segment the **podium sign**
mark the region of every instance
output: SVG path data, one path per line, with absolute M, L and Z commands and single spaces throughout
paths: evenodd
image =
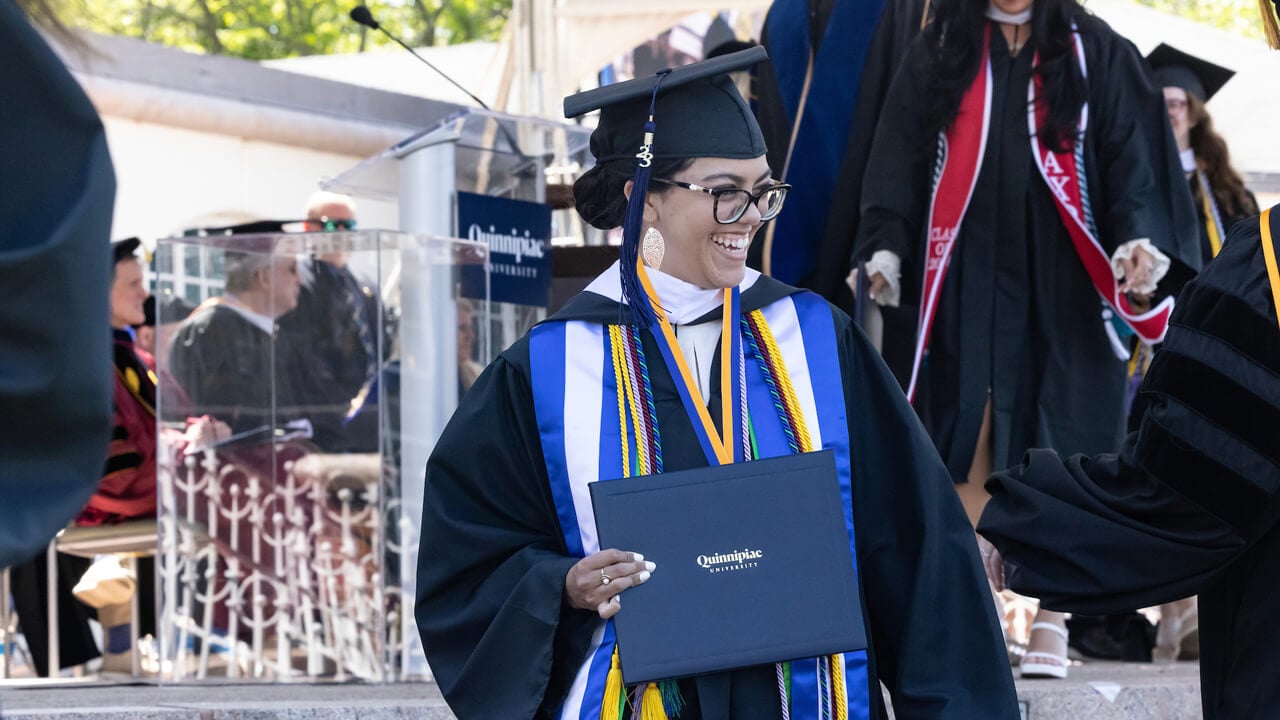
M 550 206 L 546 204 L 461 192 L 457 192 L 458 233 L 462 238 L 489 245 L 489 298 L 495 302 L 544 307 L 549 303 L 552 271 L 551 241 L 552 215 Z M 477 299 L 484 299 L 484 267 L 472 266 L 461 269 L 462 296 Z

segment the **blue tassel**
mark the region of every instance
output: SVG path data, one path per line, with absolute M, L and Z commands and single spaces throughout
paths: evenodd
M 622 292 L 623 297 L 630 306 L 636 322 L 641 328 L 651 328 L 656 321 L 656 316 L 648 298 L 640 282 L 636 269 L 639 255 L 641 228 L 643 221 L 643 212 L 651 168 L 646 164 L 640 164 L 633 178 L 633 189 L 628 203 L 623 226 L 623 239 L 620 252 Z M 651 137 L 654 126 L 652 122 L 646 122 L 646 136 Z
M 637 166 L 633 181 L 633 187 L 624 218 L 622 244 L 620 251 L 621 288 L 623 297 L 630 306 L 636 322 L 641 328 L 651 328 L 656 322 L 656 315 L 642 286 L 636 271 L 639 253 L 643 213 L 653 157 L 652 149 L 656 128 L 654 116 L 658 91 L 666 75 L 670 73 L 669 69 L 660 72 L 654 85 L 648 119 L 646 123 L 643 143 L 637 155 Z

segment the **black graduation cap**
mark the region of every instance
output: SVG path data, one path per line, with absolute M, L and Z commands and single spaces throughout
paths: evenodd
M 1207 102 L 1227 82 L 1235 75 L 1234 71 L 1207 61 L 1163 43 L 1146 56 L 1154 72 L 1156 80 L 1163 87 L 1178 87 L 1194 95 L 1203 102 Z
M 598 109 L 602 111 L 598 125 L 591 138 L 591 150 L 599 162 L 634 156 L 641 151 L 651 107 L 654 119 L 661 126 L 662 136 L 649 149 L 654 159 L 699 157 L 753 158 L 765 154 L 764 138 L 752 113 L 727 74 L 747 69 L 769 57 L 762 46 L 663 71 L 655 75 L 614 84 L 569 96 L 564 101 L 564 115 L 570 119 Z
M 136 237 L 130 237 L 112 242 L 113 265 L 127 259 L 134 258 L 141 243 L 140 239 Z
M 622 292 L 641 326 L 649 327 L 655 319 L 634 271 L 639 249 L 639 234 L 652 160 L 707 157 L 745 159 L 763 156 L 766 151 L 763 135 L 753 114 L 728 74 L 747 69 L 769 57 L 763 46 L 741 51 L 570 96 L 564 99 L 564 115 L 570 119 L 598 109 L 602 112 L 590 140 L 590 150 L 599 163 L 635 158 L 636 171 L 623 225 L 623 241 L 621 252 Z

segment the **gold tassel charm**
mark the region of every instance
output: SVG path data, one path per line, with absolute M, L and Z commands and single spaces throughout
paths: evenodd
M 646 687 L 643 694 L 641 704 L 641 712 L 640 716 L 641 720 L 669 720 L 663 702 L 661 691 L 656 683 L 649 683 Z
M 612 654 L 610 669 L 607 675 L 605 689 L 601 709 L 600 720 L 622 720 L 623 713 L 622 709 L 623 697 L 622 688 L 623 686 L 619 655 L 616 645 Z

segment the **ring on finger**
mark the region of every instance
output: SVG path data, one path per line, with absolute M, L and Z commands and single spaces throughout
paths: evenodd
M 606 574 L 604 568 L 600 568 L 600 585 L 607 585 L 611 583 L 613 578 Z

